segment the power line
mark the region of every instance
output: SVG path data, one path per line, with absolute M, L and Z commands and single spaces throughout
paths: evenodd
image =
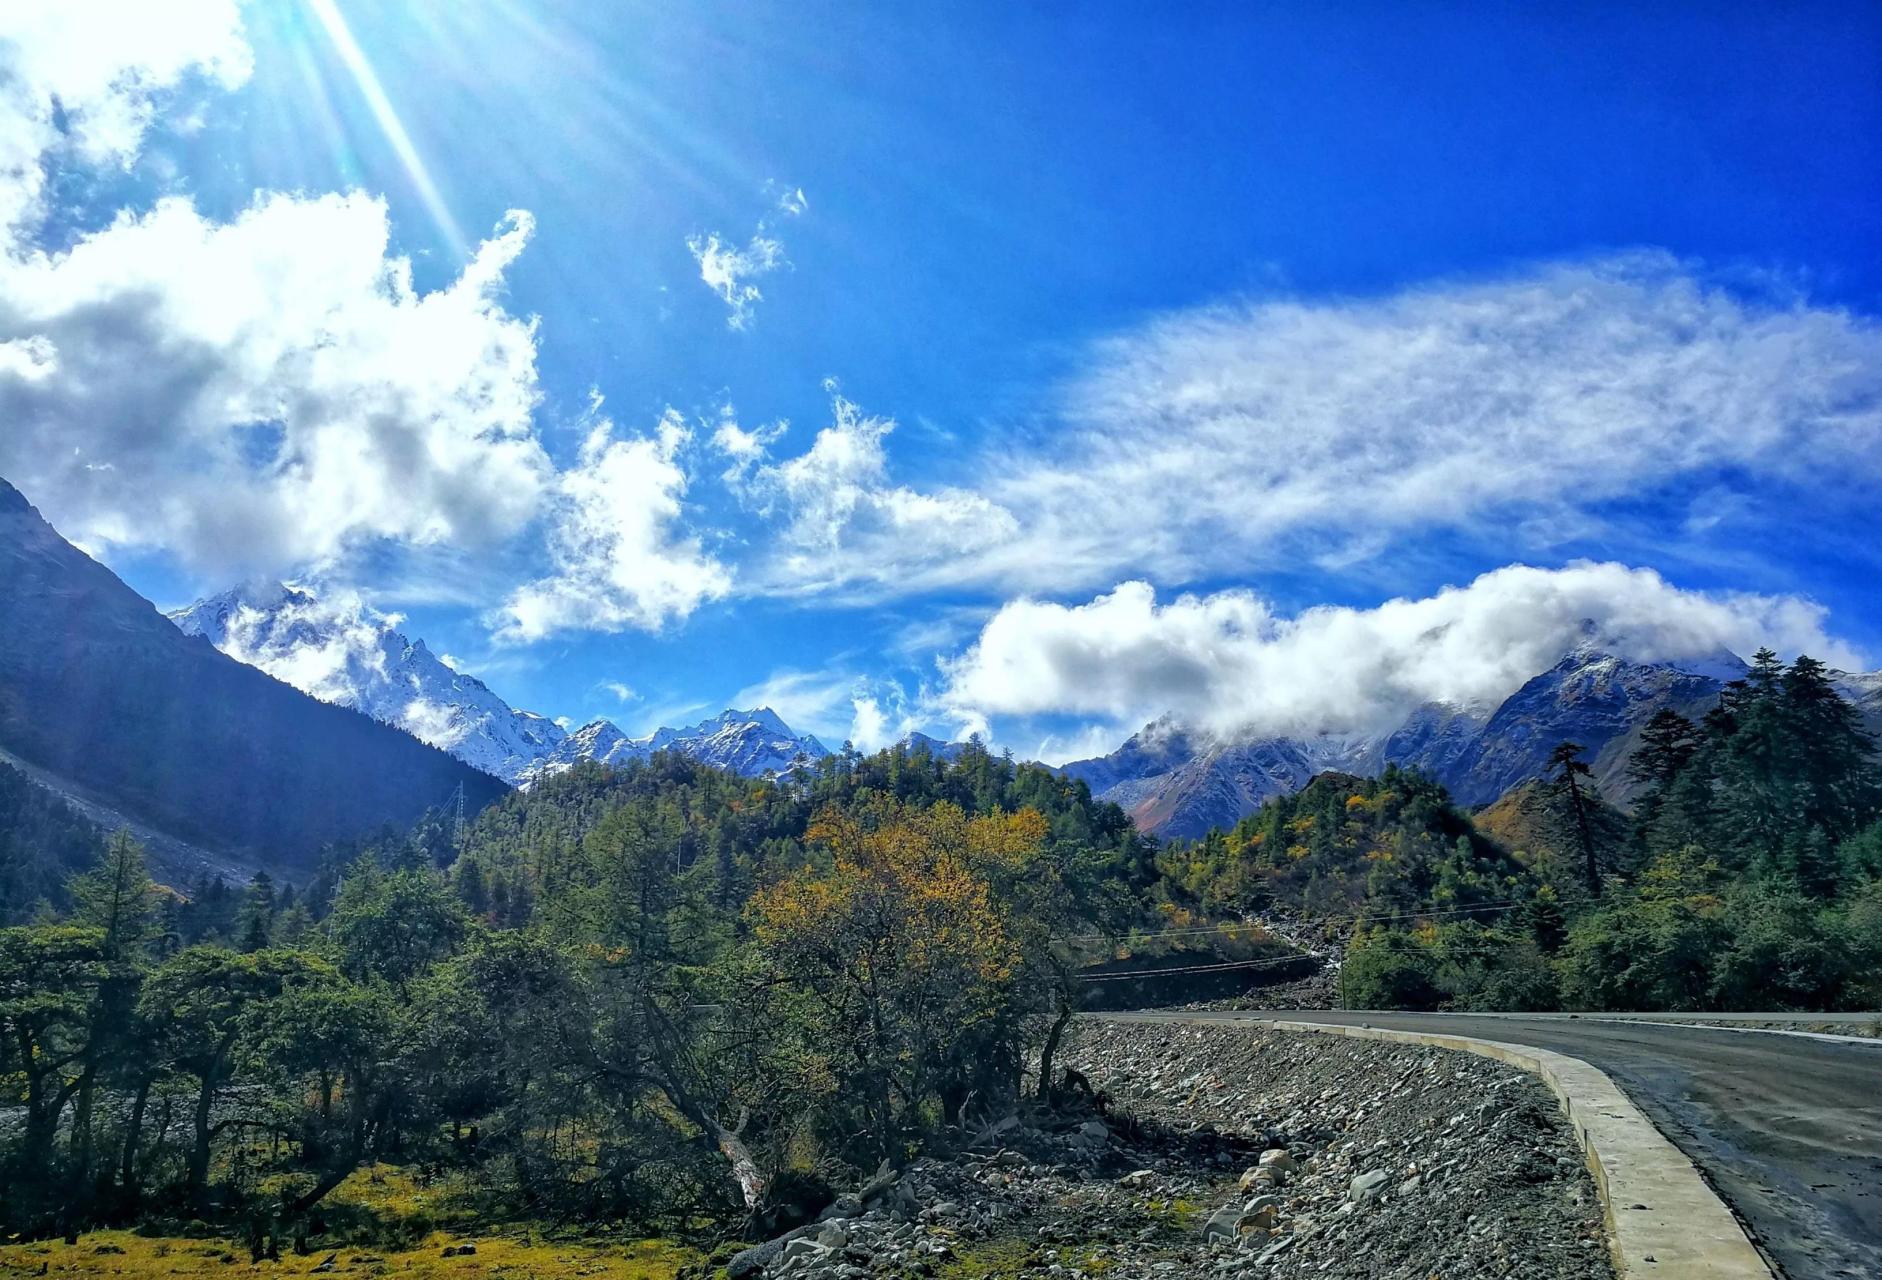
M 1315 958 L 1304 954 L 1257 960 L 1236 961 L 1199 965 L 1078 975 L 1081 981 L 1100 982 L 1145 977 L 1155 977 L 1296 965 Z
M 1471 905 L 1397 913 L 1377 914 L 1364 912 L 1350 915 L 1326 915 L 1310 917 L 1300 922 L 1306 924 L 1341 922 L 1354 923 L 1363 921 L 1371 923 L 1423 919 L 1432 917 L 1502 912 L 1524 908 L 1541 900 L 1535 898 L 1493 900 Z M 1138 933 L 1069 935 L 1058 940 L 1064 942 L 1120 942 L 1241 932 L 1267 932 L 1263 925 L 1253 922 L 1232 922 L 1218 925 L 1188 927 Z M 1602 901 L 1593 897 L 1554 900 L 1554 905 L 1567 907 Z

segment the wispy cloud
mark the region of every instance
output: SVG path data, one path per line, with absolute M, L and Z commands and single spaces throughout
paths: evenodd
M 844 586 L 854 574 L 843 562 L 854 559 L 891 565 L 905 559 L 911 544 L 970 556 L 1020 532 L 1013 516 L 974 491 L 940 487 L 924 489 L 897 483 L 891 478 L 885 442 L 896 427 L 894 420 L 868 414 L 827 381 L 832 400 L 832 423 L 818 432 L 807 452 L 781 461 L 769 461 L 768 449 L 777 437 L 740 432 L 715 436 L 715 444 L 731 458 L 735 491 L 749 506 L 780 521 L 774 560 L 760 567 L 766 588 L 801 595 Z
M 772 228 L 772 219 L 769 215 L 760 219 L 753 235 L 741 249 L 735 240 L 715 232 L 695 233 L 685 242 L 697 265 L 701 281 L 728 306 L 727 326 L 734 330 L 745 330 L 753 322 L 755 306 L 764 298 L 756 279 L 790 266 L 783 242 Z M 802 217 L 810 205 L 801 187 L 780 187 L 776 182 L 766 183 L 767 192 L 778 191 L 773 204 L 774 212 L 788 218 Z
M 761 231 L 742 248 L 725 241 L 716 233 L 690 236 L 686 243 L 698 266 L 700 279 L 728 306 L 727 327 L 742 331 L 751 325 L 754 307 L 764 297 L 755 280 L 786 264 L 782 241 Z
M 1670 535 L 1703 537 L 1722 517 L 1789 503 L 1800 490 L 1854 504 L 1882 480 L 1882 328 L 1872 319 L 1813 304 L 1774 281 L 1728 287 L 1665 255 L 1642 253 L 1537 267 L 1494 280 L 1431 284 L 1379 298 L 1241 302 L 1169 314 L 1094 345 L 1050 415 L 1051 430 L 1004 438 L 966 466 L 972 481 L 950 490 L 890 485 L 886 421 L 843 409 L 807 453 L 768 464 L 788 545 L 749 585 L 884 598 L 949 588 L 1062 592 L 1143 574 L 1167 583 L 1315 564 L 1348 570 L 1441 530 L 1541 557 L 1566 542 L 1606 534 L 1664 540 L 1670 532 L 1623 508 L 1649 491 L 1671 506 Z
M 44 213 L 47 170 L 42 161 L 56 153 L 69 153 L 78 163 L 97 168 L 124 168 L 134 160 L 165 98 L 195 73 L 230 91 L 247 81 L 254 68 L 236 0 L 205 0 L 182 6 L 155 6 L 140 0 L 30 0 L 9 5 L 0 39 L 0 250 L 12 247 L 12 237 L 30 232 Z

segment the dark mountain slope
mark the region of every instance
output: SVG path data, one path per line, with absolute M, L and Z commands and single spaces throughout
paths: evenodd
M 63 540 L 16 489 L 0 482 L 0 747 L 159 828 L 261 864 L 294 867 L 329 840 L 354 836 L 388 822 L 407 823 L 463 785 L 467 807 L 478 809 L 505 791 L 503 783 L 362 714 L 319 702 L 181 632 L 105 568 Z

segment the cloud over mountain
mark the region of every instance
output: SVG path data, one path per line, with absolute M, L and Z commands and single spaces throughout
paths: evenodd
M 1513 564 L 1422 599 L 1393 599 L 1374 608 L 1318 607 L 1284 618 L 1251 591 L 1232 590 L 1159 602 L 1151 585 L 1135 580 L 1078 606 L 1023 599 L 1003 606 L 966 651 L 944 663 L 943 703 L 965 723 L 983 725 L 996 716 L 1078 715 L 1133 726 L 1167 711 L 1197 730 L 1231 737 L 1379 732 L 1427 701 L 1482 708 L 1499 702 L 1577 643 L 1591 642 L 1639 661 L 1703 658 L 1720 650 L 1746 654 L 1765 644 L 1811 653 L 1843 666 L 1860 666 L 1860 657 L 1824 632 L 1824 611 L 1800 598 L 1696 592 L 1674 587 L 1652 570 L 1581 561 L 1556 571 Z

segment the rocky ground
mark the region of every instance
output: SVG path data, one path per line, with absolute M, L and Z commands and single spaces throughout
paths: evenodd
M 1113 1280 L 1174 1280 L 1179 1277 L 1358 1277 L 1417 1280 L 1513 1277 L 1578 1280 L 1611 1276 L 1599 1202 L 1571 1134 L 1551 1095 L 1530 1076 L 1489 1060 L 1442 1050 L 1243 1028 L 1091 1021 L 1078 1025 L 1068 1058 L 1107 1097 L 1104 1112 L 1011 1118 L 948 1159 L 919 1159 L 891 1186 L 832 1209 L 826 1220 L 735 1259 L 729 1275 L 854 1280 L 880 1276 L 970 1278 L 1107 1276 Z

